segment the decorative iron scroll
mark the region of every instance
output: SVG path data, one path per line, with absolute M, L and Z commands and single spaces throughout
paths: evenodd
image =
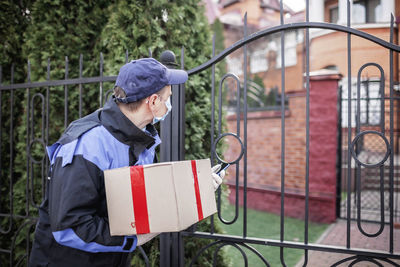
M 241 254 L 243 258 L 243 266 L 248 266 L 248 259 L 246 254 L 242 248 L 239 246 L 242 246 L 248 249 L 256 255 L 265 265 L 269 267 L 270 265 L 267 260 L 263 257 L 261 253 L 254 248 L 244 243 L 225 242 L 223 241 L 216 241 L 207 245 L 200 249 L 192 260 L 189 266 L 196 266 L 196 263 L 201 254 L 211 247 L 216 246 L 216 249 L 214 250 L 213 259 L 213 266 L 217 266 L 217 256 L 219 251 L 225 246 L 231 246 L 237 249 Z
M 376 258 L 364 256 L 353 256 L 341 260 L 330 266 L 333 267 L 338 267 L 342 264 L 346 262 L 350 262 L 351 263 L 347 266 L 353 266 L 358 263 L 363 262 L 370 262 L 376 264 L 376 266 L 383 267 L 383 265 L 379 262 L 377 260 L 383 261 L 390 264 L 394 266 L 399 266 L 399 265 L 389 259 L 385 258 Z
M 235 216 L 232 220 L 228 221 L 221 216 L 220 193 L 218 191 L 218 219 L 225 224 L 232 224 L 237 222 L 239 218 L 238 210 L 239 164 L 243 164 L 243 236 L 232 236 L 215 235 L 212 230 L 210 233 L 188 231 L 183 233 L 184 236 L 212 239 L 216 241 L 199 251 L 193 260 L 192 264 L 205 249 L 228 242 L 240 245 L 246 243 L 261 244 L 280 247 L 280 257 L 282 266 L 286 266 L 284 259 L 284 248 L 304 249 L 304 259 L 303 266 L 307 266 L 309 261 L 308 250 L 316 250 L 334 253 L 346 253 L 356 255 L 350 259 L 353 265 L 358 262 L 367 261 L 375 263 L 377 259 L 385 259 L 389 264 L 393 262 L 387 258 L 400 259 L 400 255 L 393 254 L 393 152 L 393 52 L 400 52 L 400 46 L 393 43 L 393 35 L 394 19 L 392 14 L 390 28 L 390 43 L 368 33 L 350 27 L 350 2 L 347 3 L 347 25 L 339 25 L 309 21 L 309 6 L 306 0 L 306 21 L 301 23 L 284 24 L 282 10 L 282 0 L 281 3 L 281 24 L 252 34 L 247 36 L 247 15 L 244 16 L 244 37 L 215 56 L 215 37 L 213 41 L 213 51 L 212 58 L 201 65 L 189 70 L 189 75 L 193 75 L 212 67 L 212 101 L 211 130 L 213 147 L 211 153 L 212 161 L 216 157 L 220 163 L 225 161 L 216 154 L 216 143 L 226 136 L 231 135 L 239 140 L 244 150 L 243 157 L 232 161 L 236 166 Z M 390 112 L 390 141 L 385 135 L 384 127 L 379 131 L 366 131 L 360 132 L 359 127 L 356 136 L 352 137 L 351 129 L 349 129 L 348 148 L 348 158 L 354 158 L 359 168 L 363 167 L 372 168 L 380 168 L 389 158 L 391 167 L 390 182 L 390 247 L 388 252 L 380 251 L 369 252 L 362 249 L 351 248 L 351 216 L 350 198 L 348 194 L 347 226 L 346 247 L 336 247 L 319 244 L 308 244 L 309 202 L 309 107 L 310 103 L 309 96 L 310 89 L 309 78 L 310 55 L 309 50 L 309 29 L 320 29 L 325 29 L 347 33 L 347 45 L 348 71 L 347 76 L 351 77 L 351 36 L 357 36 L 377 44 L 383 48 L 388 49 L 390 54 Z M 247 93 L 246 89 L 247 79 L 247 45 L 256 40 L 275 33 L 281 33 L 281 78 L 282 82 L 281 113 L 281 172 L 281 217 L 280 240 L 273 241 L 260 238 L 247 237 L 247 207 L 246 203 L 247 197 L 247 138 L 246 134 L 247 128 L 247 102 L 243 100 L 243 107 L 240 103 L 240 97 L 242 93 L 245 100 Z M 305 77 L 306 97 L 306 147 L 305 208 L 304 242 L 291 242 L 285 241 L 284 213 L 285 209 L 285 105 L 285 79 L 284 42 L 285 31 L 294 29 L 305 29 L 306 67 Z M 222 85 L 227 78 L 231 78 L 236 81 L 237 105 L 236 103 L 237 133 L 221 133 Z M 214 107 L 215 103 L 215 65 L 240 48 L 243 48 L 243 65 L 244 75 L 242 84 L 244 88 L 240 88 L 239 78 L 233 73 L 224 74 L 219 83 L 218 108 Z M 379 136 L 385 144 L 386 148 L 384 156 L 378 163 L 372 164 L 363 162 L 355 152 L 358 140 L 367 134 L 373 134 Z M 361 199 L 361 179 L 357 178 L 357 209 L 358 213 L 357 222 L 359 231 L 364 235 L 370 237 L 375 237 L 381 234 L 385 225 L 384 217 L 381 217 L 380 228 L 376 233 L 368 233 L 362 228 L 360 211 Z M 381 95 L 384 96 L 384 76 L 382 67 L 375 63 L 367 63 L 362 66 L 359 71 L 358 92 L 360 81 L 360 73 L 367 67 L 372 66 L 378 68 L 381 72 Z M 214 142 L 214 112 L 218 109 L 218 132 Z M 243 136 L 240 136 L 240 117 L 243 118 Z M 349 115 L 348 121 L 351 126 L 351 106 L 349 103 Z M 349 195 L 351 186 L 349 181 L 346 188 Z M 347 88 L 351 88 L 351 79 L 349 79 Z M 212 226 L 215 218 L 211 219 Z M 339 261 L 335 267 L 343 262 Z M 380 189 L 383 193 L 383 185 Z M 382 113 L 385 108 L 381 108 Z

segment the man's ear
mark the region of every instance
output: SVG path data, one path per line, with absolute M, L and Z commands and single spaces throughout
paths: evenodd
M 152 108 L 153 108 L 156 102 L 157 98 L 158 98 L 160 97 L 156 94 L 151 94 L 153 95 L 149 96 L 147 101 L 145 102 L 150 104 L 148 105 Z

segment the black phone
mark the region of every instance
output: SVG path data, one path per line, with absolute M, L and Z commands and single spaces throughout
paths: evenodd
M 219 171 L 216 173 L 218 174 L 224 170 L 225 170 L 231 165 L 228 163 L 222 163 L 221 167 Z

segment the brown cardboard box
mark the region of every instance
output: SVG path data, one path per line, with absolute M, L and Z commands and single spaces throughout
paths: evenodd
M 213 214 L 217 211 L 214 190 L 212 183 L 210 159 L 161 163 L 139 166 L 126 167 L 104 171 L 106 193 L 110 230 L 111 235 L 126 235 L 180 231 Z

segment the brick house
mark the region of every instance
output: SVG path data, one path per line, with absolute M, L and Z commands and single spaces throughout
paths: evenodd
M 347 96 L 347 34 L 328 30 L 310 29 L 310 69 L 311 73 L 310 108 L 310 210 L 311 220 L 320 221 L 333 221 L 336 217 L 337 186 L 338 178 L 335 165 L 337 160 L 338 146 L 342 147 L 342 151 L 347 151 L 347 140 L 343 139 L 343 145 L 338 143 L 337 135 L 340 131 L 347 132 L 347 104 L 343 103 L 341 129 L 337 127 L 338 118 L 337 103 L 339 96 L 338 84 L 342 86 L 342 96 Z M 304 85 L 305 61 L 305 30 L 285 31 L 285 95 L 286 99 L 285 122 L 285 215 L 302 218 L 304 214 L 306 164 L 306 90 Z M 249 106 L 247 134 L 247 206 L 257 209 L 280 213 L 281 183 L 281 114 L 279 101 L 268 105 L 258 105 L 254 100 Z M 217 16 L 224 26 L 225 48 L 243 38 L 243 16 L 247 12 L 249 34 L 280 24 L 279 0 L 227 0 L 219 2 Z M 261 79 L 265 96 L 270 96 L 272 91 L 279 97 L 281 93 L 281 34 L 277 33 L 255 41 L 248 46 L 248 56 L 247 73 L 250 80 Z M 366 32 L 389 41 L 390 21 L 390 13 L 399 15 L 400 0 L 364 0 L 352 2 L 352 27 Z M 357 73 L 362 65 L 369 62 L 374 62 L 382 66 L 385 74 L 385 92 L 388 93 L 389 51 L 371 42 L 352 36 L 351 60 L 352 91 L 356 92 L 356 83 Z M 310 21 L 346 24 L 346 0 L 310 0 Z M 378 94 L 380 70 L 375 67 L 366 67 L 362 73 L 363 85 L 373 94 Z M 243 80 L 243 50 L 228 55 L 225 61 L 228 70 Z M 381 119 L 373 116 L 369 106 L 377 106 L 373 99 L 361 104 L 363 125 L 369 129 L 375 129 Z M 229 103 L 235 103 L 235 87 L 227 81 L 228 92 L 228 111 L 227 120 L 228 132 L 236 132 L 236 114 L 230 112 Z M 284 5 L 284 23 L 301 22 L 305 20 L 305 11 L 294 12 L 288 7 Z M 231 190 L 230 201 L 234 202 L 236 198 L 236 169 L 230 167 L 227 182 Z M 230 145 L 224 157 L 234 157 L 238 152 L 238 146 Z M 243 185 L 243 166 L 239 168 L 239 186 Z M 398 82 L 399 68 L 395 60 L 394 80 Z M 398 44 L 398 30 L 396 27 L 394 42 Z M 239 203 L 243 203 L 242 190 L 239 190 Z M 330 79 L 330 83 L 325 84 L 321 77 Z M 258 88 L 249 85 L 249 93 Z M 326 105 L 330 105 L 331 111 L 326 110 Z M 329 120 L 331 125 L 325 125 Z M 326 153 L 322 158 L 320 153 Z

